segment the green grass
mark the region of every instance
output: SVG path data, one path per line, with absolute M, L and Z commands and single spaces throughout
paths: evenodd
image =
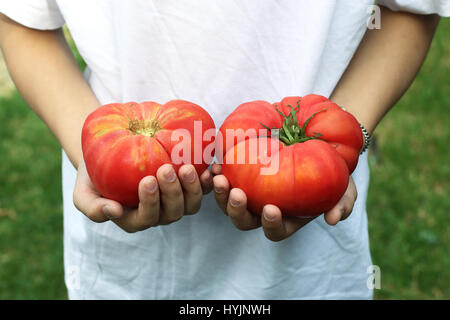
M 61 180 L 60 149 L 58 143 L 43 123 L 27 106 L 17 92 L 13 92 L 11 96 L 0 98 L 0 164 L 0 175 L 1 179 L 0 190 L 0 299 L 37 299 L 66 298 L 63 280 L 63 254 Z
M 374 263 L 381 268 L 381 289 L 374 292 L 377 299 L 450 299 L 449 215 L 450 210 L 449 187 L 450 175 L 448 143 L 450 139 L 449 119 L 450 93 L 450 43 L 447 36 L 450 32 L 450 20 L 443 20 L 440 26 L 425 64 L 412 87 L 376 130 L 377 148 L 371 150 L 370 162 L 372 175 L 368 203 L 371 250 Z M 0 224 L 0 299 L 67 299 L 63 278 L 63 256 L 60 148 L 56 140 L 46 127 L 30 109 L 17 92 L 13 92 L 0 98 Z M 77 56 L 81 67 L 84 62 Z
M 368 202 L 369 226 L 372 256 L 375 264 L 380 265 L 382 276 L 382 289 L 376 292 L 376 298 L 415 299 L 450 299 L 450 293 L 450 229 L 449 224 L 450 200 L 449 196 L 450 184 L 450 155 L 448 142 L 450 137 L 450 43 L 447 36 L 450 31 L 450 20 L 443 19 L 435 37 L 431 50 L 419 75 L 407 93 L 382 122 L 377 129 L 378 152 L 372 152 L 371 161 L 371 182 Z

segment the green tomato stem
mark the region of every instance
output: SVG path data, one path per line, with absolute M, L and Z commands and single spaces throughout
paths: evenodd
M 320 138 L 323 134 L 315 132 L 315 136 L 306 136 L 306 128 L 309 123 L 314 116 L 321 112 L 326 111 L 326 109 L 320 110 L 311 115 L 304 123 L 300 128 L 297 117 L 297 111 L 299 111 L 299 107 L 300 99 L 295 108 L 290 105 L 287 106 L 291 108 L 291 110 L 287 116 L 284 114 L 275 106 L 276 111 L 283 117 L 283 121 L 282 126 L 279 130 L 279 139 L 287 145 L 292 145 L 296 143 L 303 143 L 303 142 L 315 139 L 324 140 Z M 279 129 L 277 128 L 270 128 L 262 123 L 261 124 L 262 126 L 271 132 L 272 129 Z

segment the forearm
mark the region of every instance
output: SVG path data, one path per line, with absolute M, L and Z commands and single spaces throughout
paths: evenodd
M 57 138 L 76 168 L 82 156 L 81 147 L 81 130 L 84 120 L 90 112 L 100 104 L 83 77 L 70 50 L 66 44 L 62 30 L 48 31 L 40 31 L 27 28 L 20 25 L 3 16 L 0 16 L 0 44 L 8 69 L 15 84 L 19 91 L 30 106 L 47 125 Z
M 331 96 L 331 100 L 343 106 L 350 112 L 372 133 L 381 119 L 406 91 L 414 79 L 425 58 L 435 31 L 439 21 L 439 17 L 434 15 L 425 16 L 394 12 L 382 7 L 381 14 L 381 29 L 368 30 L 365 35 L 359 47 L 342 77 Z

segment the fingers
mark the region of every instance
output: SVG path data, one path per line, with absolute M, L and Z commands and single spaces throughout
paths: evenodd
M 282 217 L 282 213 L 279 208 L 273 205 L 266 205 L 263 209 L 261 220 L 261 224 L 265 235 L 269 240 L 276 241 L 280 241 L 285 239 L 290 236 L 313 219 L 314 218 Z
M 161 195 L 161 208 L 163 212 L 160 217 L 159 224 L 165 225 L 180 220 L 184 213 L 184 200 L 182 187 L 178 179 L 174 169 L 171 164 L 165 164 L 158 169 L 156 174 L 160 189 Z
M 203 194 L 208 194 L 213 188 L 213 176 L 210 170 L 208 170 L 208 169 L 204 171 L 199 178 Z
M 211 170 L 214 175 L 220 175 L 222 172 L 222 166 L 220 164 L 214 163 L 213 165 L 212 163 Z
M 240 230 L 250 230 L 261 226 L 259 218 L 251 213 L 247 210 L 247 199 L 245 194 L 242 190 L 235 188 L 230 191 L 230 184 L 224 175 L 217 175 L 213 177 L 214 189 L 214 193 L 217 204 L 225 214 L 229 216 L 233 224 Z
M 287 233 L 285 224 L 283 223 L 282 214 L 280 210 L 276 206 L 272 205 L 266 205 L 263 209 L 261 220 L 261 222 L 265 236 L 270 240 L 275 241 L 279 241 L 285 238 Z
M 324 218 L 326 222 L 330 225 L 335 225 L 339 222 L 345 220 L 351 213 L 353 209 L 354 203 L 355 201 L 350 196 L 346 195 L 344 195 L 336 205 L 336 206 L 329 211 L 324 214 Z
M 156 178 L 152 176 L 148 176 L 142 179 L 139 185 L 139 197 L 140 201 L 138 209 L 131 210 L 121 219 L 114 220 L 114 222 L 127 232 L 132 232 L 141 231 L 154 226 L 161 225 L 166 225 L 181 219 L 184 214 L 192 214 L 197 212 L 200 208 L 202 196 L 202 190 L 200 185 L 200 181 L 193 166 L 189 165 L 182 166 L 179 170 L 179 179 L 177 178 L 174 168 L 170 165 L 164 165 L 157 171 Z
M 124 215 L 124 212 L 121 204 L 115 201 L 104 198 L 100 195 L 93 185 L 87 173 L 84 163 L 82 162 L 78 168 L 77 177 L 74 189 L 73 197 L 73 201 L 76 208 L 83 213 L 90 219 L 95 222 L 104 222 L 113 218 L 119 218 Z
M 262 226 L 265 235 L 269 240 L 276 241 L 280 241 L 290 236 L 315 218 L 291 217 L 283 217 L 279 208 L 273 205 L 267 205 L 263 208 L 262 217 L 251 214 L 247 209 L 247 199 L 245 194 L 242 190 L 235 188 L 229 191 L 231 187 L 225 176 L 221 175 L 221 166 L 217 164 L 213 164 L 211 168 L 212 175 L 216 175 L 213 178 L 214 193 L 217 203 L 224 213 L 228 215 L 235 226 L 241 230 L 249 230 Z M 335 225 L 340 221 L 345 219 L 351 214 L 357 195 L 356 187 L 352 178 L 350 176 L 349 184 L 345 193 L 336 206 L 324 215 L 326 222 L 331 225 Z
M 243 230 L 250 230 L 261 226 L 260 220 L 258 216 L 254 215 L 247 210 L 247 199 L 245 194 L 241 189 L 233 188 L 230 192 L 226 209 L 229 216 L 232 222 L 238 229 Z
M 112 220 L 115 223 L 124 230 L 131 233 L 144 230 L 158 224 L 160 209 L 160 199 L 158 185 L 156 178 L 152 176 L 147 176 L 140 181 L 138 190 L 140 203 L 138 209 L 131 209 L 121 218 Z
M 202 197 L 202 190 L 201 179 L 206 187 L 212 188 L 212 175 L 207 169 L 200 179 L 192 165 L 184 165 L 179 170 L 179 180 L 172 165 L 168 164 L 162 166 L 158 169 L 156 177 L 150 176 L 145 177 L 140 181 L 138 190 L 140 203 L 137 209 L 126 209 L 118 202 L 104 198 L 98 193 L 89 178 L 84 163 L 81 163 L 78 170 L 73 198 L 75 206 L 89 218 L 96 222 L 104 222 L 111 219 L 120 227 L 128 232 L 140 231 L 159 224 L 163 225 L 178 221 L 183 215 L 196 213 L 200 209 Z
M 357 191 L 356 187 L 352 178 L 350 176 L 349 184 L 346 191 L 343 196 L 339 201 L 334 208 L 324 214 L 324 218 L 326 222 L 330 225 L 336 225 L 340 221 L 345 220 L 351 213 L 353 209 L 355 202 L 357 198 Z
M 127 210 L 126 215 L 120 219 L 114 219 L 113 222 L 126 231 L 130 233 L 140 231 L 162 224 L 168 224 L 181 218 L 184 208 L 184 202 L 181 189 L 181 186 L 171 165 L 164 165 L 158 169 L 156 176 L 149 176 L 145 177 L 140 181 L 138 190 L 139 196 L 139 208 Z
M 227 215 L 227 206 L 230 186 L 228 181 L 225 176 L 221 175 L 217 175 L 213 177 L 214 192 L 215 198 L 218 205 L 225 214 Z
M 183 165 L 179 170 L 178 175 L 180 179 L 181 185 L 184 192 L 184 214 L 193 214 L 199 211 L 203 194 L 201 182 L 193 165 Z M 202 175 L 204 179 L 208 180 L 208 170 L 206 170 Z M 212 186 L 212 177 L 211 175 L 210 180 Z

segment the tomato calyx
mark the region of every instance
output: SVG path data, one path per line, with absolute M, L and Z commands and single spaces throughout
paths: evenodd
M 283 122 L 281 128 L 270 128 L 261 123 L 272 135 L 272 130 L 278 130 L 278 137 L 281 141 L 287 145 L 292 145 L 298 143 L 302 143 L 306 141 L 315 139 L 324 140 L 319 138 L 323 135 L 321 133 L 313 132 L 316 134 L 313 136 L 306 136 L 306 128 L 311 119 L 317 114 L 323 111 L 326 111 L 326 109 L 319 110 L 313 114 L 306 120 L 301 127 L 298 122 L 296 113 L 299 109 L 299 100 L 295 108 L 290 105 L 287 106 L 291 108 L 291 110 L 287 116 L 282 112 L 275 106 L 276 111 L 283 117 Z
M 156 136 L 155 135 L 161 128 L 158 121 L 156 119 L 148 120 L 150 121 L 140 120 L 135 119 L 129 121 L 129 125 L 128 130 L 134 135 L 142 135 L 152 137 Z

